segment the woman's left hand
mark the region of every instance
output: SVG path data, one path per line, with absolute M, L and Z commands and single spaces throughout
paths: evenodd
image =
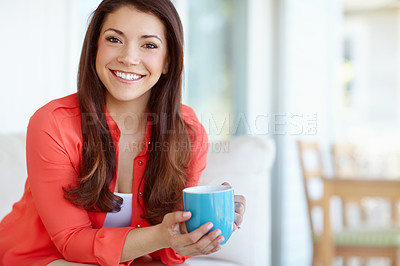
M 234 232 L 237 228 L 241 228 L 239 227 L 243 220 L 243 216 L 245 212 L 246 206 L 246 200 L 244 196 L 242 195 L 236 195 L 234 196 L 235 204 L 235 223 Z M 225 182 L 221 184 L 224 185 L 231 185 L 227 182 Z

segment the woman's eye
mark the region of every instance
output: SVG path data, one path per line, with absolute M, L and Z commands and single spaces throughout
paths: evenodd
M 112 43 L 122 43 L 118 38 L 114 37 L 109 37 L 107 38 L 106 39 L 106 40 Z
M 156 45 L 152 43 L 148 43 L 144 45 L 144 48 L 150 49 L 154 49 L 158 48 L 157 45 Z

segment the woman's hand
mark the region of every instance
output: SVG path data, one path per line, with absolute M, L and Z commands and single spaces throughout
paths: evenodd
M 246 200 L 244 196 L 242 195 L 236 195 L 234 196 L 235 206 L 235 223 L 234 232 L 237 228 L 241 228 L 239 227 L 243 220 L 243 216 L 245 212 L 246 206 Z M 223 185 L 227 185 L 229 186 L 231 185 L 227 182 L 225 182 L 221 184 Z
M 207 236 L 206 234 L 213 226 L 211 222 L 206 223 L 190 233 L 181 233 L 180 223 L 184 222 L 190 219 L 192 213 L 188 212 L 176 211 L 178 212 L 169 213 L 164 216 L 163 221 L 160 226 L 166 247 L 170 247 L 175 250 L 178 254 L 186 256 L 206 255 L 217 251 L 221 249 L 220 243 L 224 241 L 224 237 L 221 235 L 221 231 L 218 229 L 213 230 Z

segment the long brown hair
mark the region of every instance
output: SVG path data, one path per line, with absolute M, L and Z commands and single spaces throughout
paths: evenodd
M 76 205 L 84 208 L 89 211 L 101 211 L 106 212 L 119 211 L 122 199 L 111 192 L 109 186 L 116 172 L 116 160 L 115 149 L 104 112 L 106 89 L 100 80 L 96 72 L 95 65 L 97 50 L 97 45 L 101 28 L 108 14 L 123 6 L 132 6 L 140 11 L 152 14 L 158 17 L 164 23 L 168 49 L 167 54 L 169 61 L 168 73 L 162 75 L 152 89 L 148 105 L 153 117 L 151 138 L 149 150 L 150 154 L 144 178 L 144 198 L 145 218 L 152 224 L 160 223 L 165 214 L 180 208 L 182 195 L 181 191 L 186 184 L 186 171 L 191 157 L 190 146 L 191 140 L 188 130 L 192 130 L 182 118 L 180 110 L 183 63 L 183 34 L 182 25 L 178 14 L 170 0 L 104 0 L 94 12 L 84 42 L 80 61 L 78 77 L 78 97 L 82 115 L 82 131 L 83 143 L 81 175 L 77 186 L 64 189 L 66 198 Z

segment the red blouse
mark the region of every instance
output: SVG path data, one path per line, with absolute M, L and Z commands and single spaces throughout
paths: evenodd
M 89 212 L 77 207 L 64 198 L 63 187 L 76 184 L 82 159 L 82 145 L 81 114 L 77 98 L 77 93 L 63 98 L 52 101 L 40 109 L 31 117 L 27 132 L 27 162 L 28 176 L 25 186 L 25 191 L 20 201 L 13 205 L 13 210 L 0 223 L 0 265 L 18 265 L 43 266 L 55 260 L 64 258 L 69 261 L 74 262 L 88 263 L 111 266 L 116 265 L 128 265 L 133 261 L 120 263 L 120 258 L 126 236 L 131 229 L 150 226 L 148 222 L 140 217 L 144 213 L 141 207 L 143 187 L 139 187 L 149 158 L 148 144 L 150 140 L 151 121 L 147 124 L 146 146 L 142 152 L 134 159 L 132 217 L 131 227 L 117 228 L 102 228 L 106 215 L 105 211 L 101 213 Z M 188 186 L 197 185 L 201 174 L 205 167 L 208 145 L 207 135 L 192 109 L 182 104 L 181 113 L 184 119 L 196 132 L 196 137 L 190 132 L 192 143 L 192 158 L 188 172 Z M 170 248 L 156 251 L 150 255 L 168 265 L 183 263 L 187 257 L 180 255 Z M 116 148 L 116 158 L 118 158 L 118 145 L 120 133 L 116 123 L 106 111 L 107 122 Z M 110 186 L 110 190 L 114 191 L 116 180 L 116 175 Z

